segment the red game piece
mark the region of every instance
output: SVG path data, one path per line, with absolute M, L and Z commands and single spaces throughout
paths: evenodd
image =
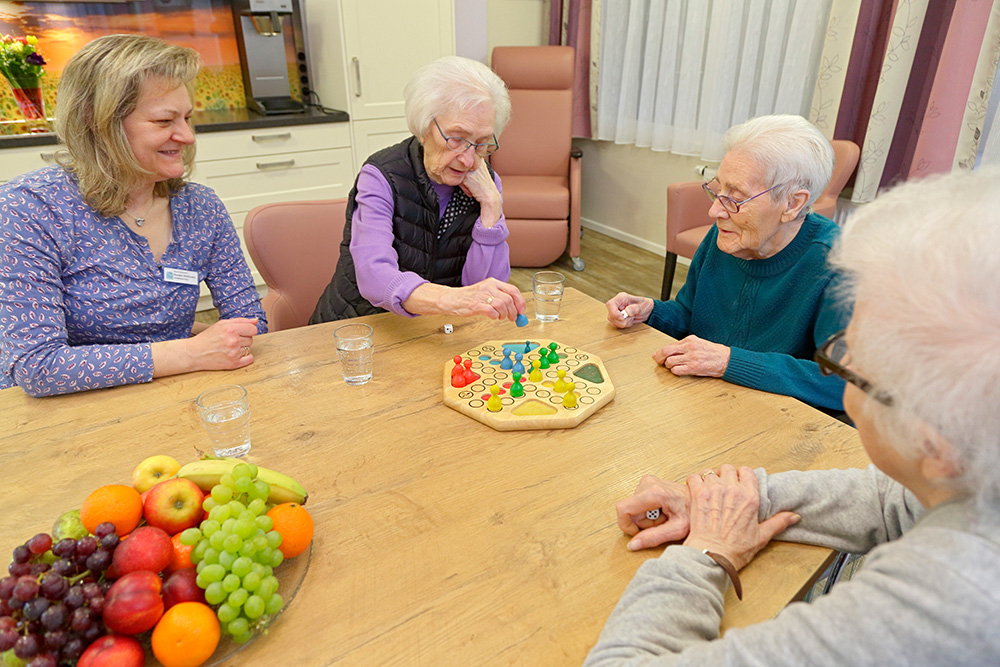
M 461 356 L 455 356 L 453 360 L 455 365 L 451 373 L 451 383 L 453 387 L 461 388 L 468 384 L 465 379 L 465 369 L 462 364 Z

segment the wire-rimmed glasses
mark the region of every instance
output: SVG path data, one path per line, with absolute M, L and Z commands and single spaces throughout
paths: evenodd
M 776 188 L 780 184 L 776 184 L 764 191 L 738 202 L 732 198 L 725 195 L 721 195 L 710 188 L 709 184 L 717 179 L 713 179 L 702 184 L 704 190 L 712 202 L 718 200 L 723 207 L 731 214 L 735 214 L 739 213 L 740 207 L 750 201 L 767 193 Z
M 815 353 L 814 358 L 818 365 L 823 376 L 836 375 L 853 384 L 879 402 L 887 406 L 893 406 L 893 400 L 891 396 L 878 388 L 862 376 L 847 367 L 849 363 L 849 349 L 845 337 L 846 330 L 842 330 L 829 337 Z
M 472 147 L 480 157 L 486 157 L 500 148 L 495 133 L 493 136 L 493 142 L 483 143 L 473 143 L 461 137 L 455 136 L 449 137 L 444 134 L 435 118 L 434 123 L 450 151 L 461 153 Z

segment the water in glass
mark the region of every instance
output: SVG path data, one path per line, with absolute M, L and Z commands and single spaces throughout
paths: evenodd
M 215 455 L 222 457 L 240 457 L 248 453 L 251 448 L 250 425 L 250 416 L 248 407 L 238 402 L 224 406 L 216 407 L 204 414 L 203 421 L 206 430 L 212 441 Z

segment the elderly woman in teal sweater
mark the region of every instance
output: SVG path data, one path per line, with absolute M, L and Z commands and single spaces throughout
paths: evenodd
M 652 358 L 676 375 L 717 377 L 736 384 L 797 398 L 813 406 L 841 412 L 844 381 L 835 376 L 823 376 L 812 359 L 813 351 L 848 322 L 850 313 L 835 297 L 836 273 L 827 263 L 827 256 L 838 235 L 838 225 L 810 209 L 831 178 L 834 156 L 830 143 L 814 126 L 800 116 L 778 115 L 757 117 L 730 129 L 722 138 L 726 153 L 715 178 L 703 185 L 712 203 L 710 214 L 717 222 L 696 251 L 685 283 L 674 300 L 662 301 L 620 293 L 607 302 L 609 322 L 620 329 L 643 322 L 679 340 L 655 351 Z

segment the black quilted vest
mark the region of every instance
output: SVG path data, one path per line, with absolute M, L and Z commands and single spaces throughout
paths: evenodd
M 450 286 L 461 286 L 462 271 L 472 240 L 472 229 L 481 212 L 477 203 L 466 216 L 451 225 L 441 239 L 436 238 L 439 221 L 439 201 L 423 163 L 423 147 L 415 136 L 373 154 L 365 163 L 376 167 L 386 179 L 391 189 L 394 203 L 393 217 L 394 249 L 398 256 L 399 270 L 414 272 L 430 282 Z M 311 324 L 385 312 L 367 301 L 359 292 L 354 261 L 350 251 L 352 220 L 356 205 L 357 185 L 356 180 L 349 197 L 340 256 L 333 278 L 320 299 L 310 320 Z

